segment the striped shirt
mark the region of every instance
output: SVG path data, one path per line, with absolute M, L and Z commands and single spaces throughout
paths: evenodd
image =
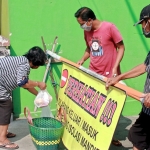
M 28 59 L 24 56 L 6 56 L 8 57 L 1 58 L 0 61 L 0 100 L 6 100 L 11 99 L 11 94 L 12 90 L 13 90 L 18 87 L 18 85 L 25 79 L 23 78 L 28 78 L 28 76 L 30 72 L 30 67 Z
M 145 62 L 146 68 L 147 76 L 144 88 L 144 93 L 150 93 L 150 52 L 149 52 L 146 58 L 144 64 Z M 147 113 L 145 114 L 150 115 L 150 108 L 146 108 L 144 104 L 143 105 L 143 109 L 142 109 L 144 113 Z

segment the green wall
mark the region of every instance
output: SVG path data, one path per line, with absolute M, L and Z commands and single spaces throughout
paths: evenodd
M 113 22 L 118 28 L 123 36 L 126 49 L 124 57 L 121 63 L 122 72 L 124 72 L 139 64 L 143 62 L 149 50 L 148 39 L 144 38 L 142 33 L 141 26 L 134 27 L 133 24 L 139 19 L 139 15 L 141 10 L 145 5 L 149 4 L 149 0 L 144 0 L 140 1 L 134 0 L 12 0 L 8 0 L 9 6 L 9 31 L 11 34 L 10 38 L 11 46 L 11 55 L 21 55 L 25 53 L 28 49 L 35 45 L 43 47 L 41 40 L 41 36 L 43 36 L 48 49 L 51 49 L 54 38 L 58 35 L 58 42 L 55 51 L 59 52 L 58 54 L 76 63 L 82 56 L 84 52 L 85 48 L 85 44 L 83 36 L 83 30 L 81 29 L 74 16 L 74 12 L 82 6 L 86 6 L 91 8 L 95 13 L 98 19 Z M 33 110 L 33 101 L 35 97 L 23 89 L 17 89 L 13 92 L 14 110 L 16 116 L 22 114 L 24 106 L 28 106 L 32 112 Z M 123 115 L 137 115 L 142 107 L 139 102 L 129 97 L 128 96 L 125 106 L 123 110 Z M 143 75 L 134 79 L 127 80 L 125 81 L 127 85 L 137 90 L 142 92 L 146 76 Z M 44 75 L 45 67 L 41 67 L 40 69 L 31 71 L 30 79 L 42 81 L 43 75 Z M 53 64 L 52 68 L 55 79 L 59 85 L 59 81 L 61 69 L 61 63 Z M 54 92 L 53 87 L 49 79 L 47 81 L 48 86 L 48 90 L 52 95 L 54 99 L 51 106 L 52 110 L 56 105 L 56 100 Z M 89 60 L 83 66 L 88 67 Z M 59 86 L 56 87 L 59 89 Z

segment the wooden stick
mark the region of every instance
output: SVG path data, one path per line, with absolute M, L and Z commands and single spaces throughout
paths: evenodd
M 75 67 L 80 69 L 85 72 L 95 77 L 100 79 L 101 80 L 105 82 L 107 81 L 107 78 L 92 71 L 88 69 L 73 62 L 71 62 L 71 61 L 64 58 L 48 50 L 47 49 L 47 53 L 52 57 L 54 57 L 54 58 L 66 63 L 67 63 Z M 126 95 L 130 95 L 129 96 L 134 98 L 139 101 L 143 101 L 143 99 L 141 98 L 143 94 L 143 93 L 140 92 L 132 88 L 127 86 L 120 83 L 115 84 L 114 86 L 123 90 L 128 94 Z

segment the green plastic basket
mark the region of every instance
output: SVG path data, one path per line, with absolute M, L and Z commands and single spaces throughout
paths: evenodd
M 40 118 L 36 118 L 32 119 L 33 124 L 32 126 L 29 122 L 29 128 L 32 140 L 34 144 L 37 149 L 38 150 L 58 150 L 58 145 L 59 147 L 60 140 L 63 134 L 64 128 L 63 124 L 59 121 L 53 118 L 47 117 L 42 117 Z
M 66 113 L 64 113 L 65 122 L 64 121 L 63 125 L 60 119 L 62 118 L 62 114 L 64 111 L 64 109 L 60 107 L 58 112 L 58 116 L 59 116 L 58 120 L 50 117 L 46 117 L 34 118 L 32 119 L 30 112 L 30 111 L 26 106 L 24 109 L 24 114 L 28 121 L 29 128 L 32 140 L 34 144 L 37 149 L 38 150 L 58 150 L 59 144 L 63 134 L 64 128 L 64 126 L 67 121 L 66 120 Z

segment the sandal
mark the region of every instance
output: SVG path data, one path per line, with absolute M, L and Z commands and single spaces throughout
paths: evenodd
M 122 146 L 122 143 L 118 140 L 112 139 L 112 144 L 116 146 Z
M 7 132 L 7 138 L 12 138 L 16 136 L 16 134 L 9 132 Z
M 14 143 L 10 142 L 2 145 L 0 145 L 0 148 L 5 149 L 12 149 L 10 150 L 18 149 L 20 147 Z

